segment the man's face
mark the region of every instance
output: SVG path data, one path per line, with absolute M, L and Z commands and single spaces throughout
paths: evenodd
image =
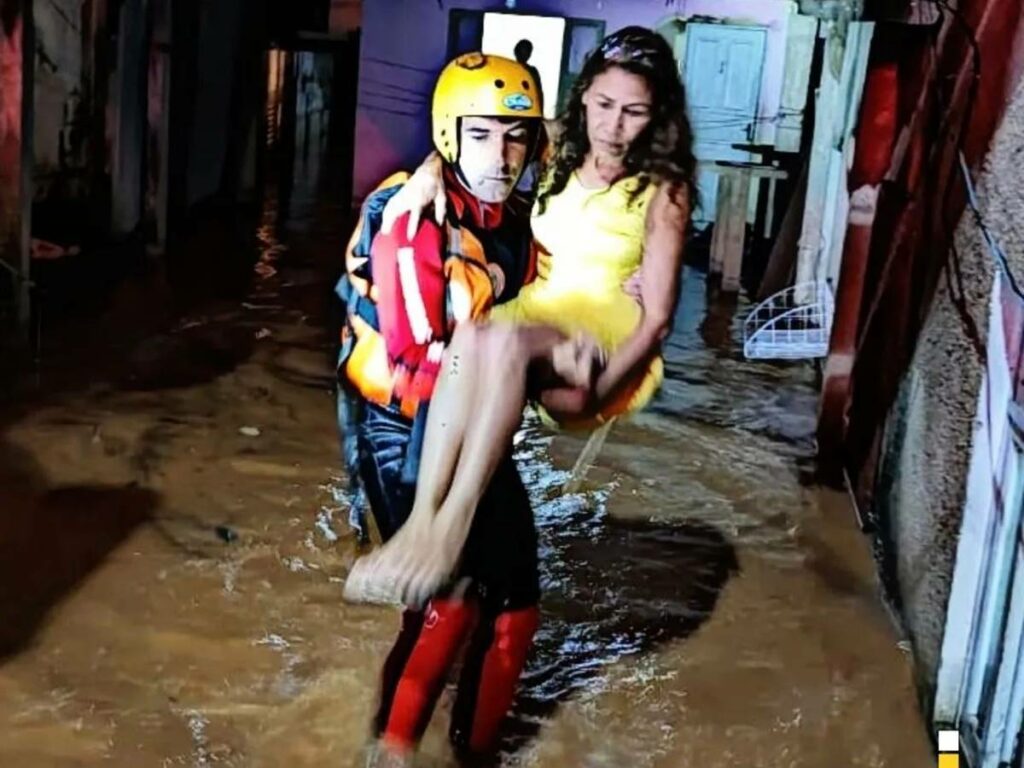
M 469 191 L 482 202 L 499 203 L 506 200 L 514 188 L 524 168 L 527 158 L 530 130 L 526 120 L 504 121 L 495 118 L 475 117 L 466 117 L 461 120 L 460 151 L 458 166 Z

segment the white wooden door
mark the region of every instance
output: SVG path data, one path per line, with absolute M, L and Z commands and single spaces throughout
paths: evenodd
M 687 26 L 687 53 L 683 72 L 689 103 L 690 115 L 694 130 L 698 156 L 710 159 L 744 159 L 746 154 L 733 149 L 730 144 L 748 142 L 753 139 L 761 84 L 766 32 L 763 27 L 755 27 L 698 23 Z
M 720 24 L 692 23 L 686 26 L 686 53 L 681 63 L 683 80 L 686 86 L 690 119 L 694 133 L 694 151 L 698 161 L 731 160 L 748 160 L 749 153 L 733 148 L 733 144 L 751 142 L 755 136 L 767 30 L 763 27 Z M 698 173 L 698 186 L 702 207 L 697 213 L 698 221 L 713 221 L 718 175 L 702 167 Z

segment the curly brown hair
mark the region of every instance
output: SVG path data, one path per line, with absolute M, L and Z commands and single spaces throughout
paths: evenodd
M 630 146 L 624 159 L 626 176 L 638 178 L 639 183 L 632 193 L 633 200 L 640 196 L 651 182 L 668 184 L 686 193 L 694 200 L 696 162 L 692 150 L 693 136 L 687 113 L 685 92 L 671 48 L 665 39 L 650 29 L 631 25 L 608 36 L 589 57 L 573 87 L 563 114 L 559 118 L 559 131 L 550 165 L 546 170 L 538 201 L 540 212 L 545 210 L 548 199 L 564 190 L 572 173 L 581 166 L 590 148 L 583 97 L 597 76 L 614 66 L 645 78 L 653 99 L 651 121 Z

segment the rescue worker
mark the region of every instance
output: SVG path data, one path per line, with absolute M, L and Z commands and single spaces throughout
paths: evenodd
M 532 276 L 533 262 L 528 203 L 513 192 L 541 139 L 542 106 L 532 73 L 516 61 L 473 52 L 456 58 L 439 75 L 432 101 L 432 139 L 442 158 L 447 215 L 442 225 L 424 220 L 411 239 L 403 219 L 387 233 L 379 231 L 384 206 L 408 178 L 408 173 L 391 176 L 368 197 L 346 252 L 346 271 L 337 289 L 347 308 L 338 368 L 346 462 L 385 542 L 399 530 L 412 509 L 426 413 L 445 347 L 459 322 L 482 319 L 493 305 L 511 299 Z M 499 727 L 509 707 L 537 625 L 539 593 L 536 534 L 528 496 L 510 453 L 503 458 L 480 504 L 453 584 L 421 606 L 404 610 L 399 635 L 382 669 L 379 705 L 373 726 L 379 752 L 400 763 L 413 755 L 459 650 L 469 638 L 450 727 L 451 744 L 463 755 L 491 752 Z

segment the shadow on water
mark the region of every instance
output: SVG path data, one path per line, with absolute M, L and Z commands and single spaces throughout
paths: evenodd
M 735 552 L 724 536 L 713 527 L 693 521 L 676 524 L 618 520 L 606 517 L 593 522 L 567 520 L 542 529 L 542 575 L 545 591 L 542 607 L 544 615 L 504 747 L 515 750 L 534 736 L 560 703 L 598 682 L 606 666 L 630 655 L 651 651 L 659 644 L 688 638 L 711 616 L 719 596 L 730 576 L 738 570 Z
M 24 649 L 44 623 L 50 610 L 84 581 L 131 532 L 150 519 L 159 501 L 158 493 L 132 484 L 121 486 L 85 485 L 47 487 L 42 471 L 26 453 L 0 440 L 0 617 L 0 661 Z
M 517 462 L 533 498 L 538 528 L 542 594 L 542 618 L 513 712 L 506 722 L 501 753 L 514 753 L 534 737 L 562 703 L 605 682 L 609 666 L 622 659 L 654 650 L 658 645 L 688 638 L 712 615 L 723 588 L 740 567 L 733 545 L 714 527 L 696 520 L 624 520 L 606 514 L 607 488 L 582 495 L 560 496 L 566 473 L 553 470 L 539 424 L 528 419 L 517 452 Z
M 253 333 L 246 327 L 219 325 L 208 328 L 191 329 L 175 334 L 159 334 L 137 344 L 125 358 L 124 371 L 120 377 L 121 388 L 128 390 L 149 391 L 195 386 L 212 380 L 233 370 L 251 355 L 253 347 Z

